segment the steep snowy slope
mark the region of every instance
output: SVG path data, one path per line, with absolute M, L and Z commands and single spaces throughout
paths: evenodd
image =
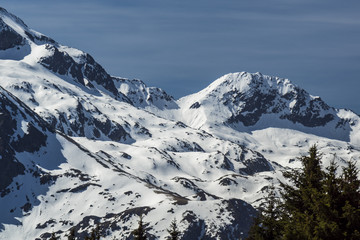
M 0 43 L 0 59 L 6 59 L 19 60 L 23 58 L 31 52 L 31 47 L 32 43 L 41 44 L 49 43 L 54 44 L 55 42 L 54 40 L 28 28 L 26 24 L 19 18 L 8 12 L 4 9 L 0 7 L 0 37 L 2 41 Z
M 2 178 L 0 220 L 2 224 L 0 239 L 34 239 L 38 237 L 45 239 L 50 237 L 51 232 L 56 232 L 60 235 L 67 233 L 72 226 L 76 227 L 82 239 L 93 222 L 101 226 L 103 234 L 116 236 L 128 239 L 132 228 L 136 223 L 138 214 L 151 215 L 146 220 L 150 222 L 149 230 L 151 239 L 157 238 L 165 233 L 168 222 L 164 217 L 169 215 L 183 220 L 184 237 L 202 233 L 204 227 L 208 226 L 209 235 L 220 236 L 226 236 L 228 231 L 234 231 L 234 237 L 247 229 L 250 221 L 250 216 L 254 214 L 254 209 L 243 201 L 235 199 L 226 200 L 215 196 L 210 201 L 206 201 L 205 194 L 201 195 L 204 199 L 200 200 L 189 199 L 176 193 L 157 186 L 154 177 L 149 179 L 150 174 L 144 174 L 147 179 L 133 175 L 126 171 L 134 171 L 129 166 L 125 167 L 119 161 L 103 152 L 96 154 L 92 153 L 66 136 L 55 132 L 38 116 L 5 90 L 0 88 L 1 126 L 7 130 L 1 132 L 1 138 L 3 142 L 1 150 L 1 174 Z M 121 158 L 129 162 L 130 155 L 123 153 Z M 231 220 L 243 224 L 232 228 Z M 199 226 L 195 225 L 199 220 L 203 224 Z M 147 155 L 151 156 L 154 147 Z
M 131 232 L 136 226 L 139 215 L 143 213 L 149 239 L 164 239 L 170 221 L 176 217 L 182 232 L 181 239 L 236 239 L 246 235 L 257 206 L 261 203 L 263 195 L 268 185 L 278 183 L 278 179 L 282 179 L 281 170 L 290 167 L 299 167 L 298 156 L 305 154 L 311 145 L 316 144 L 323 153 L 323 161 L 325 165 L 334 157 L 341 167 L 348 159 L 360 160 L 360 131 L 359 116 L 347 110 L 337 110 L 286 80 L 259 74 L 237 73 L 227 75 L 217 80 L 207 88 L 200 92 L 176 101 L 160 88 L 148 87 L 141 81 L 111 76 L 90 55 L 79 50 L 64 46 L 45 36 L 30 29 L 17 17 L 0 8 L 0 156 L 0 206 L 0 239 L 47 239 L 53 231 L 64 238 L 73 226 L 81 239 L 98 223 L 105 239 L 132 239 Z

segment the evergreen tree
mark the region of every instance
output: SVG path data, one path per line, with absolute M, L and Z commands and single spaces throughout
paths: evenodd
M 97 224 L 95 228 L 95 229 L 92 230 L 91 236 L 93 240 L 100 240 L 101 237 L 99 224 Z
M 332 160 L 324 173 L 324 178 L 322 182 L 323 191 L 322 198 L 315 204 L 315 208 L 317 212 L 317 219 L 316 219 L 319 223 L 315 230 L 315 234 L 319 239 L 323 239 L 330 235 L 333 240 L 343 239 L 343 235 L 339 224 L 340 222 L 341 209 L 340 190 L 340 180 L 337 176 L 338 165 Z
M 318 152 L 317 148 L 314 144 L 309 151 L 309 156 L 304 156 L 300 158 L 302 165 L 302 169 L 284 172 L 284 177 L 288 179 L 292 184 L 292 185 L 281 183 L 281 187 L 283 188 L 282 195 L 284 202 L 284 228 L 283 235 L 284 239 L 312 239 L 316 238 L 317 229 L 320 228 L 319 223 L 317 220 L 318 216 L 318 207 L 317 203 L 324 197 L 324 193 L 322 185 L 322 182 L 324 178 L 324 173 L 321 169 L 321 156 Z
M 143 223 L 143 217 L 144 216 L 140 215 L 140 218 L 138 222 L 138 228 L 136 229 L 132 232 L 134 236 L 134 239 L 137 240 L 146 240 L 146 234 L 145 229 Z
M 321 154 L 318 153 L 316 146 L 312 146 L 309 151 L 309 155 L 300 158 L 302 165 L 302 169 L 294 169 L 283 173 L 285 178 L 287 178 L 290 184 L 280 182 L 281 192 L 281 201 L 275 198 L 273 190 L 271 190 L 258 216 L 254 219 L 254 223 L 250 230 L 248 239 L 256 240 L 273 239 L 330 239 L 334 240 L 341 239 L 360 239 L 360 181 L 358 178 L 359 171 L 356 167 L 354 162 L 350 161 L 347 166 L 343 168 L 342 175 L 338 177 L 337 172 L 338 166 L 333 160 L 324 172 L 321 168 Z
M 167 229 L 167 230 L 170 235 L 167 239 L 170 240 L 178 240 L 181 233 L 178 229 L 177 224 L 177 222 L 175 218 L 171 223 L 170 225 L 170 229 Z
M 90 240 L 95 240 L 96 239 L 96 235 L 95 234 L 94 229 L 93 229 L 90 235 Z
M 95 228 L 93 228 L 90 234 L 90 236 L 85 236 L 85 240 L 100 240 L 101 236 L 100 232 L 100 228 L 98 224 L 97 224 Z
M 52 232 L 51 236 L 49 240 L 57 240 L 58 238 L 58 236 L 57 238 L 55 232 Z
M 70 230 L 70 231 L 67 237 L 68 240 L 75 240 L 75 227 L 72 227 Z
M 254 220 L 254 222 L 249 232 L 248 240 L 272 240 L 279 239 L 282 231 L 282 225 L 281 220 L 282 222 L 281 214 L 282 216 L 281 208 L 281 204 L 279 199 L 276 195 L 274 186 L 271 186 L 268 190 L 268 194 L 262 207 L 260 208 L 258 216 Z
M 360 239 L 360 180 L 358 179 L 358 175 L 359 171 L 356 167 L 354 162 L 350 161 L 347 166 L 343 168 L 343 172 L 341 176 L 341 181 L 340 185 L 341 191 L 341 200 L 344 204 L 342 206 L 342 228 L 344 235 L 346 239 Z

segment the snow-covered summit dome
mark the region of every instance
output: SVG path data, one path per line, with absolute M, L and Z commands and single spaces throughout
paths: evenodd
M 347 136 L 349 127 L 337 116 L 337 110 L 329 106 L 319 97 L 310 95 L 308 92 L 294 84 L 289 79 L 265 75 L 260 73 L 237 72 L 227 74 L 216 80 L 206 88 L 199 92 L 180 99 L 179 102 L 183 110 L 184 121 L 194 127 L 201 127 L 207 125 L 214 125 L 223 124 L 238 129 L 260 129 L 269 127 L 292 128 L 310 132 L 317 127 L 323 128 L 330 124 L 332 129 L 337 129 L 334 131 L 328 131 L 325 135 L 328 137 L 339 138 L 340 132 L 345 131 Z
M 218 79 L 211 84 L 205 89 L 202 91 L 209 93 L 213 91 L 218 93 L 235 90 L 242 93 L 260 91 L 264 93 L 268 92 L 272 90 L 276 90 L 279 94 L 284 95 L 290 92 L 295 91 L 299 88 L 287 79 L 265 75 L 259 72 L 255 73 L 243 72 L 238 72 L 234 73 L 230 73 L 223 76 Z

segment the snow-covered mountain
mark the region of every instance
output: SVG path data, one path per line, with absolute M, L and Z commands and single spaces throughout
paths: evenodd
M 319 97 L 311 95 L 303 89 L 293 84 L 287 79 L 269 76 L 258 73 L 239 72 L 228 74 L 218 79 L 205 89 L 192 95 L 184 97 L 179 101 L 182 109 L 182 115 L 186 117 L 184 121 L 195 128 L 221 124 L 240 131 L 248 131 L 269 128 L 267 127 L 289 128 L 330 138 L 348 141 L 358 145 L 360 143 L 358 117 L 355 113 L 347 110 L 339 110 L 329 106 Z
M 278 184 L 283 168 L 299 166 L 298 156 L 305 154 L 311 145 L 316 144 L 324 154 L 323 160 L 326 165 L 334 157 L 341 166 L 348 159 L 360 159 L 360 117 L 349 110 L 335 109 L 329 106 L 318 97 L 313 97 L 304 90 L 285 79 L 243 72 L 225 75 L 200 92 L 176 100 L 161 89 L 147 86 L 143 81 L 112 76 L 87 53 L 65 46 L 31 29 L 19 18 L 0 8 L 0 199 L 0 239 L 47 239 L 53 231 L 63 238 L 73 226 L 82 238 L 98 223 L 105 239 L 132 239 L 131 232 L 137 225 L 139 215 L 143 213 L 149 239 L 164 239 L 171 220 L 176 218 L 182 233 L 182 239 L 235 239 L 245 236 L 268 184 Z

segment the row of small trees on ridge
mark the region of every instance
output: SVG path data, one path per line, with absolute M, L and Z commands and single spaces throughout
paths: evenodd
M 135 240 L 145 240 L 147 239 L 146 234 L 146 232 L 143 221 L 143 216 L 141 215 L 139 220 L 138 223 L 138 227 L 134 230 L 132 232 L 134 239 Z M 171 222 L 170 227 L 167 231 L 169 235 L 166 240 L 178 240 L 180 236 L 181 233 L 178 228 L 176 219 L 175 219 Z M 100 240 L 102 236 L 101 235 L 99 225 L 95 225 L 97 226 L 91 231 L 90 236 L 85 236 L 84 240 Z M 76 236 L 75 228 L 72 228 L 67 236 L 67 240 L 73 240 L 77 239 Z M 55 233 L 52 233 L 50 240 L 58 240 L 59 238 L 57 237 Z M 114 239 L 116 239 L 115 236 Z

